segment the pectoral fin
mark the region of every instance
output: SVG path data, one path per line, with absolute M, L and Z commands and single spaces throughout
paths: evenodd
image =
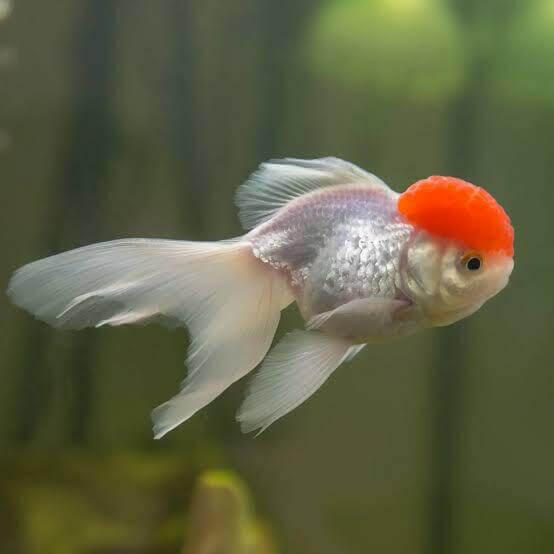
M 311 318 L 307 324 L 307 329 L 312 330 L 318 329 L 332 335 L 350 338 L 354 342 L 366 342 L 370 340 L 378 340 L 388 336 L 395 335 L 405 323 L 402 313 L 411 307 L 411 303 L 405 300 L 384 298 L 366 298 L 351 301 L 333 310 L 319 314 Z

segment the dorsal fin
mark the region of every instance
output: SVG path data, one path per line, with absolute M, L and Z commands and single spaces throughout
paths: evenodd
M 238 188 L 236 199 L 236 203 L 239 209 L 239 217 L 244 229 L 251 229 L 268 220 L 281 208 L 290 201 L 311 191 L 330 186 L 356 184 L 384 191 L 396 200 L 397 195 L 382 180 L 353 164 L 334 157 L 326 157 L 318 159 L 308 160 L 289 158 L 268 161 L 260 165 L 258 170 L 251 174 L 248 180 Z

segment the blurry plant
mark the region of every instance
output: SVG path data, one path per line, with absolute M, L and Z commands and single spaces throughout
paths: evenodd
M 243 483 L 233 474 L 229 472 L 212 472 L 205 472 L 198 480 L 190 511 L 187 544 L 182 554 L 270 554 L 274 551 L 266 534 L 254 519 L 249 495 Z
M 24 452 L 2 465 L 1 469 L 5 479 L 0 485 L 0 506 L 2 513 L 0 524 L 0 551 L 34 553 L 79 554 L 124 552 L 145 553 L 179 553 L 185 542 L 184 554 L 274 554 L 269 536 L 254 518 L 250 496 L 243 482 L 233 472 L 208 472 L 196 477 L 211 456 L 196 460 L 194 455 L 184 462 L 180 456 L 152 456 L 136 453 L 122 453 L 100 457 L 66 451 L 55 457 L 30 456 Z
M 5 502 L 3 517 L 13 522 L 8 537 L 0 537 L 0 546 L 5 539 L 14 551 L 30 554 L 54 553 L 59 554 L 81 554 L 109 552 L 177 552 L 182 541 L 185 518 L 184 504 L 190 497 L 195 467 L 188 467 L 177 458 L 155 458 L 137 454 L 120 454 L 101 457 L 65 452 L 55 456 L 30 456 L 23 451 L 20 456 L 14 456 L 1 467 L 6 480 L 0 493 Z
M 368 92 L 389 97 L 410 98 L 417 101 L 432 102 L 445 99 L 456 93 L 464 79 L 464 49 L 462 32 L 457 21 L 443 0 L 330 0 L 316 17 L 309 36 L 308 51 L 310 63 L 323 78 L 356 92 Z
M 554 106 L 554 1 L 550 0 L 527 1 L 507 25 L 498 42 L 490 76 L 490 91 L 493 96 L 525 103 L 534 102 Z

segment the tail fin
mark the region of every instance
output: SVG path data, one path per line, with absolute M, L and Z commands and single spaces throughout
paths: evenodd
M 166 240 L 126 239 L 91 245 L 34 262 L 16 271 L 9 284 L 8 294 L 15 303 L 48 323 L 59 327 L 76 329 L 107 324 L 142 323 L 157 320 L 174 326 L 184 324 L 190 329 L 191 341 L 188 358 L 188 375 L 179 394 L 153 411 L 155 437 L 159 438 L 190 417 L 259 363 L 269 348 L 279 320 L 280 312 L 292 299 L 285 278 L 272 271 L 252 255 L 250 244 L 243 242 L 198 243 Z

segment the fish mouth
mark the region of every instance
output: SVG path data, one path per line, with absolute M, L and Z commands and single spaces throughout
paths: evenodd
M 514 268 L 514 262 L 513 258 L 505 257 L 505 265 L 503 275 L 503 279 L 500 281 L 499 286 L 495 294 L 499 292 L 507 286 L 509 279 Z

